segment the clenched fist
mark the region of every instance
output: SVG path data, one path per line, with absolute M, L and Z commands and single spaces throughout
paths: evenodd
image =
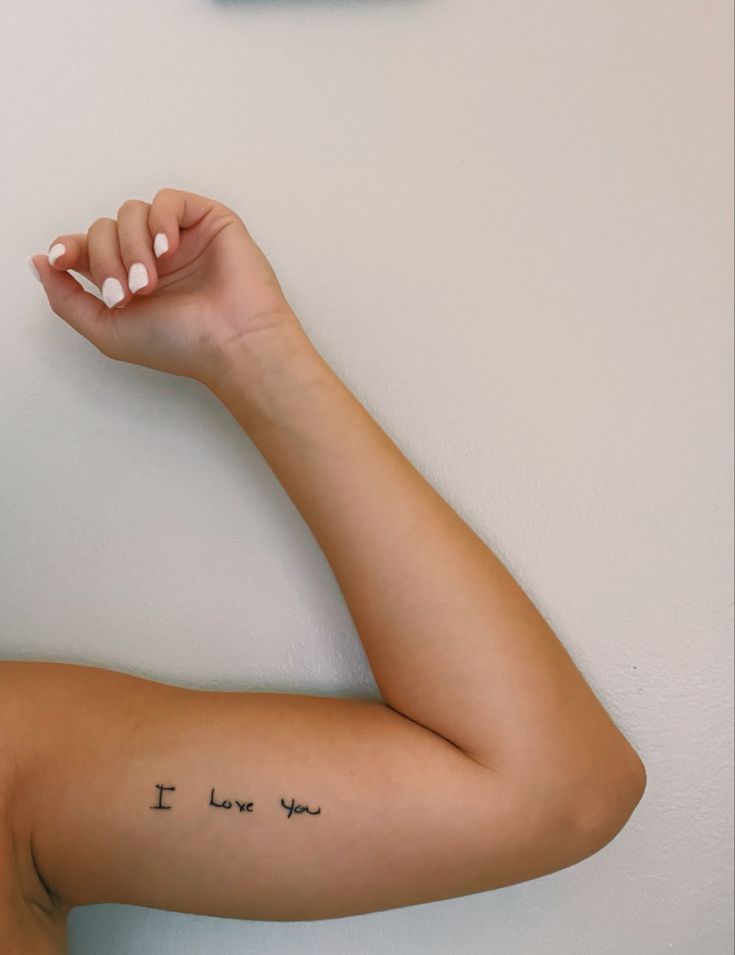
M 115 218 L 98 218 L 86 232 L 57 235 L 47 254 L 36 253 L 29 259 L 43 284 L 51 309 L 108 357 L 196 379 L 211 387 L 223 355 L 229 348 L 267 330 L 298 323 L 271 266 L 237 214 L 216 200 L 168 187 L 159 191 L 151 203 L 133 199 L 123 202 Z M 78 272 L 101 289 L 103 300 L 86 291 L 68 271 Z

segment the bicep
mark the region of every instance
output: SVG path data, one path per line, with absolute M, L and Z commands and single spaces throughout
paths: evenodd
M 470 894 L 542 873 L 544 860 L 533 847 L 534 818 L 519 819 L 499 778 L 474 762 L 448 741 L 377 702 L 283 694 L 210 692 L 175 687 L 100 668 L 46 664 L 38 673 L 32 753 L 24 764 L 23 799 L 31 815 L 34 852 L 45 879 L 68 906 L 113 902 L 215 916 L 269 920 L 300 920 L 339 917 Z

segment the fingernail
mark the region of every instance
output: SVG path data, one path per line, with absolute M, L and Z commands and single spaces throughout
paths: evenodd
M 157 233 L 154 239 L 154 252 L 157 258 L 159 257 L 164 253 L 168 251 L 169 247 L 168 239 L 164 233 Z
M 48 253 L 48 259 L 50 264 L 53 265 L 57 259 L 64 255 L 66 251 L 65 245 L 61 243 L 57 243 L 52 247 Z
M 118 304 L 125 296 L 121 282 L 117 278 L 109 277 L 103 282 L 102 289 L 102 297 L 107 307 L 111 308 Z
M 26 259 L 30 269 L 37 280 L 42 283 L 39 271 L 34 264 L 31 257 L 29 257 Z
M 137 262 L 130 267 L 128 279 L 128 283 L 131 294 L 147 286 L 149 280 L 147 270 L 144 264 Z

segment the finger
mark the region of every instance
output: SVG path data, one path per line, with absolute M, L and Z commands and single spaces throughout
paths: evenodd
M 148 224 L 148 216 L 150 204 L 139 200 L 126 200 L 118 210 L 117 221 L 118 240 L 122 261 L 127 273 L 127 283 L 131 294 L 147 295 L 154 291 L 158 277 Z
M 132 299 L 127 284 L 127 272 L 122 262 L 118 238 L 117 224 L 115 219 L 103 217 L 94 221 L 87 231 L 89 264 L 93 282 L 101 289 L 103 300 L 108 308 L 123 307 Z
M 220 204 L 209 198 L 185 191 L 167 188 L 158 191 L 150 206 L 148 220 L 149 231 L 154 243 L 154 252 L 157 258 L 170 258 L 177 252 L 180 244 L 179 230 L 193 226 Z
M 44 288 L 49 304 L 53 311 L 106 355 L 113 357 L 116 339 L 114 322 L 105 305 L 94 295 L 86 291 L 72 275 L 51 265 L 46 254 L 36 253 L 30 259 Z
M 48 257 L 49 264 L 58 271 L 74 270 L 92 281 L 89 269 L 89 263 L 87 251 L 87 234 L 79 233 L 77 234 L 66 234 L 58 236 L 54 239 L 49 248 Z

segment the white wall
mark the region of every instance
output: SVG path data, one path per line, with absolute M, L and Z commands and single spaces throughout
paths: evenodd
M 211 195 L 236 208 L 270 258 L 293 305 L 318 348 L 426 476 L 501 557 L 539 606 L 648 768 L 648 791 L 625 831 L 603 851 L 575 867 L 529 883 L 461 899 L 341 920 L 292 924 L 210 919 L 125 906 L 77 908 L 69 919 L 72 955 L 289 953 L 569 955 L 721 955 L 732 948 L 732 299 L 732 13 L 726 0 L 639 0 L 629 3 L 576 0 L 334 0 L 148 0 L 9 3 L 2 4 L 2 263 L 0 423 L 0 656 L 88 663 L 197 687 L 379 695 L 338 587 L 309 530 L 257 451 L 214 398 L 194 383 L 107 360 L 52 313 L 23 260 L 63 231 L 82 231 L 131 196 L 148 200 L 166 185 Z

